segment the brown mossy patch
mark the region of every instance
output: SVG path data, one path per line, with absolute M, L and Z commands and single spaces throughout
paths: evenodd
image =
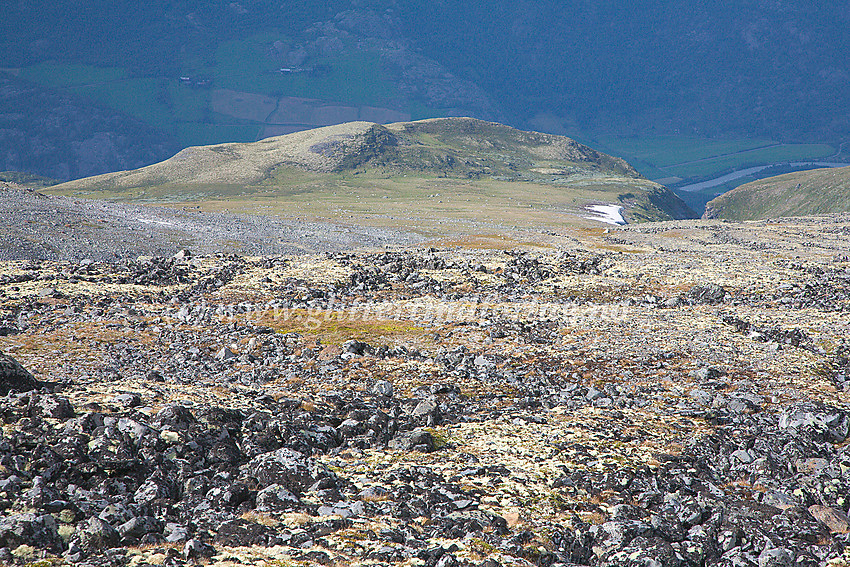
M 155 341 L 152 336 L 126 325 L 111 328 L 111 325 L 120 325 L 118 321 L 105 320 L 97 322 L 64 324 L 53 330 L 36 330 L 0 338 L 0 349 L 21 357 L 38 357 L 50 365 L 71 360 L 80 360 L 93 361 L 102 358 L 99 345 L 108 344 L 131 343 L 149 347 Z
M 323 345 L 340 345 L 352 338 L 372 344 L 378 341 L 406 340 L 420 337 L 426 333 L 425 329 L 407 321 L 389 318 L 373 317 L 356 310 L 346 311 L 302 309 L 280 309 L 269 313 L 265 313 L 255 318 L 254 322 L 271 328 L 280 333 L 296 333 L 304 337 L 307 342 L 314 341 Z
M 510 250 L 520 247 L 547 248 L 553 247 L 544 243 L 529 241 L 521 241 L 505 235 L 497 234 L 473 234 L 468 236 L 448 237 L 434 240 L 427 243 L 432 246 L 443 248 L 460 248 L 474 250 Z
M 593 248 L 595 249 L 632 254 L 639 254 L 646 253 L 648 249 L 614 243 L 601 242 L 593 244 Z

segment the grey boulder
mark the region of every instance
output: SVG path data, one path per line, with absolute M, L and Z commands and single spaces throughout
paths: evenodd
M 12 391 L 23 392 L 33 390 L 39 388 L 40 384 L 17 360 L 6 354 L 0 352 L 0 395 L 5 395 Z

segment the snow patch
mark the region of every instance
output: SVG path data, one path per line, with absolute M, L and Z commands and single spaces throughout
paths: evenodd
M 173 223 L 156 219 L 152 219 L 138 218 L 137 220 L 142 223 L 147 224 L 157 224 L 165 226 L 175 226 Z
M 595 216 L 585 216 L 586 219 L 600 221 L 608 224 L 619 225 L 623 225 L 627 224 L 621 213 L 624 207 L 617 205 L 589 205 L 584 208 L 590 212 L 595 213 Z

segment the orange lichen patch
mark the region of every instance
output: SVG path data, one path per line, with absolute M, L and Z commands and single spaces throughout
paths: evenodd
M 474 291 L 476 286 L 471 282 L 466 282 L 458 284 L 451 286 L 451 291 L 455 293 L 470 293 Z
M 373 495 L 361 496 L 361 500 L 365 502 L 380 502 L 393 500 L 391 496 L 387 494 L 388 495 Z
M 582 519 L 588 523 L 595 525 L 600 525 L 606 522 L 608 518 L 604 513 L 598 512 L 580 512 L 579 514 Z
M 762 494 L 768 490 L 767 486 L 757 483 L 751 483 L 747 478 L 740 478 L 719 485 L 721 489 L 728 494 L 733 494 L 745 500 L 753 500 L 757 499 L 757 494 Z
M 537 242 L 525 241 L 521 241 L 507 236 L 494 234 L 476 234 L 455 238 L 443 238 L 430 241 L 426 244 L 437 247 L 458 247 L 466 249 L 483 250 L 507 250 L 525 246 L 539 248 L 549 248 L 551 246 Z
M 324 347 L 318 355 L 319 359 L 324 361 L 333 359 L 338 356 L 343 352 L 339 345 L 329 345 Z
M 640 248 L 619 244 L 603 242 L 599 242 L 594 245 L 595 249 L 607 250 L 624 253 L 635 254 L 646 253 L 649 249 Z
M 509 527 L 515 527 L 521 523 L 521 516 L 519 510 L 510 510 L 503 513 L 503 516 L 507 523 Z
M 612 230 L 610 228 L 600 227 L 578 227 L 572 230 L 574 232 L 581 235 L 591 237 L 600 237 Z
M 312 340 L 324 345 L 340 345 L 351 338 L 372 343 L 378 340 L 408 339 L 414 337 L 419 337 L 425 333 L 425 329 L 409 322 L 396 319 L 370 316 L 368 307 L 362 310 L 353 309 L 345 311 L 301 309 L 280 309 L 264 313 L 251 318 L 254 323 L 270 327 L 281 333 L 297 333 L 305 337 L 306 341 Z
M 275 527 L 280 524 L 280 520 L 268 514 L 259 513 L 254 511 L 250 511 L 242 514 L 240 517 L 245 520 L 254 523 L 269 527 Z
M 26 362 L 27 367 L 32 371 L 47 372 L 56 365 L 71 361 L 95 362 L 101 358 L 100 344 L 130 343 L 149 346 L 156 341 L 152 335 L 138 329 L 126 326 L 117 321 L 102 321 L 86 323 L 67 323 L 53 330 L 45 331 L 39 330 L 0 338 L 0 349 Z

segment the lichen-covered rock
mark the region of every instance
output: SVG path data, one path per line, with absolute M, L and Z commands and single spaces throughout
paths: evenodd
M 818 402 L 801 402 L 784 410 L 780 415 L 778 424 L 780 428 L 821 441 L 828 441 L 834 443 L 841 443 L 846 440 L 850 431 L 850 413 L 834 407 Z
M 296 495 L 300 494 L 320 478 L 331 477 L 331 473 L 300 452 L 287 448 L 282 448 L 275 451 L 258 455 L 246 464 L 244 468 L 246 474 L 250 477 L 256 479 L 260 486 L 264 488 L 274 484 L 280 485 Z
M 74 417 L 74 411 L 69 399 L 65 397 L 51 394 L 34 394 L 31 399 L 29 409 L 31 415 L 55 419 L 65 419 Z
M 127 521 L 117 527 L 117 530 L 122 538 L 132 541 L 140 539 L 147 534 L 152 533 L 158 533 L 162 531 L 162 527 L 160 521 L 151 516 L 138 516 Z
M 600 566 L 609 567 L 684 567 L 685 563 L 683 559 L 669 542 L 661 538 L 638 536 L 633 539 L 622 549 L 603 558 L 600 562 Z
M 216 533 L 216 542 L 222 545 L 233 547 L 239 547 L 255 545 L 264 545 L 268 543 L 268 537 L 271 530 L 267 527 L 257 523 L 249 521 L 239 518 L 228 521 L 219 526 Z
M 61 551 L 63 544 L 58 532 L 55 519 L 50 514 L 40 515 L 29 513 L 15 514 L 0 518 L 0 547 L 15 548 L 22 545 L 30 545 L 40 549 L 45 549 L 55 553 Z
M 264 512 L 278 512 L 288 510 L 295 508 L 299 505 L 299 498 L 288 489 L 276 483 L 268 486 L 258 492 L 256 498 L 257 510 Z
M 197 539 L 190 539 L 185 543 L 182 551 L 184 559 L 189 560 L 198 560 L 204 558 L 209 558 L 215 555 L 216 551 L 214 547 Z
M 847 515 L 840 508 L 817 505 L 813 505 L 808 508 L 809 513 L 815 518 L 829 528 L 832 533 L 843 534 L 850 533 L 850 520 Z
M 415 429 L 415 430 L 401 433 L 389 442 L 389 448 L 401 451 L 412 451 L 431 452 L 436 449 L 435 441 L 431 433 L 423 429 Z
M 40 384 L 19 362 L 7 354 L 0 352 L 0 395 L 5 395 L 11 391 L 24 392 L 39 388 Z
M 118 531 L 109 524 L 98 518 L 92 517 L 79 528 L 77 535 L 80 547 L 85 551 L 90 552 L 114 547 L 119 544 L 121 537 Z
M 178 404 L 172 404 L 165 407 L 159 411 L 151 422 L 154 427 L 162 429 L 167 429 L 175 431 L 187 429 L 191 424 L 195 423 L 196 420 L 190 410 Z
M 685 296 L 686 301 L 693 304 L 707 304 L 714 305 L 722 302 L 726 295 L 726 291 L 722 286 L 715 284 L 696 285 L 690 289 Z

